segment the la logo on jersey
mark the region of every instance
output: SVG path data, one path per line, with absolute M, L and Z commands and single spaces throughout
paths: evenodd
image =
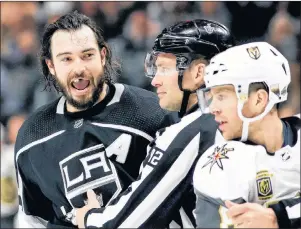
M 209 173 L 211 173 L 211 170 L 214 165 L 217 164 L 218 167 L 223 170 L 222 158 L 223 159 L 229 159 L 228 155 L 227 157 L 228 152 L 233 151 L 234 151 L 234 148 L 228 148 L 226 147 L 227 143 L 221 147 L 217 146 L 214 148 L 214 152 L 210 155 L 208 156 L 209 160 L 202 168 L 203 168 L 210 164 L 210 168 Z
M 270 179 L 272 175 L 268 173 L 268 171 L 267 170 L 264 170 L 257 172 L 256 181 L 257 185 L 258 195 L 259 200 L 265 200 L 270 199 L 273 195 L 273 193 L 271 179 Z
M 117 195 L 121 190 L 121 186 L 117 172 L 114 166 L 105 155 L 105 149 L 103 144 L 99 144 L 73 153 L 59 162 L 66 196 L 72 207 L 81 207 L 87 198 L 86 194 L 87 190 L 92 189 L 98 197 L 100 204 L 105 204 L 109 202 L 112 197 Z

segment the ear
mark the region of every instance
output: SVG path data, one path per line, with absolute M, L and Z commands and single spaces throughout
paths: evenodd
M 53 63 L 51 59 L 46 59 L 45 61 L 51 74 L 54 75 L 55 75 L 55 71 Z
M 200 87 L 203 83 L 203 81 L 205 73 L 205 69 L 206 65 L 203 63 L 199 63 L 196 65 L 196 69 L 197 69 L 195 74 L 193 74 L 193 80 L 195 84 L 196 85 L 198 86 L 196 87 Z
M 269 100 L 269 97 L 268 92 L 262 89 L 260 89 L 254 93 L 253 94 L 251 102 L 252 102 L 252 106 L 254 110 L 257 114 L 258 115 L 262 113 L 267 105 Z
M 102 65 L 104 68 L 106 61 L 106 55 L 107 51 L 105 47 L 103 47 L 100 52 Z

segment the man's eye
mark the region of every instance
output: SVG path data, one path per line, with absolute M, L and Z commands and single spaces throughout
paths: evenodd
M 71 60 L 71 58 L 70 57 L 66 57 L 62 59 L 63 62 L 67 62 Z
M 220 100 L 220 101 L 224 99 L 224 96 L 222 95 L 218 95 L 218 100 Z
M 95 55 L 91 53 L 89 53 L 84 55 L 85 58 L 89 58 Z

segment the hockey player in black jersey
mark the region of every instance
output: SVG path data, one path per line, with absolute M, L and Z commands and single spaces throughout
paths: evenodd
M 192 212 L 195 207 L 195 197 L 192 185 L 192 174 L 195 159 L 218 139 L 217 126 L 212 115 L 203 115 L 198 111 L 197 98 L 195 91 L 204 84 L 203 79 L 206 65 L 211 57 L 233 45 L 234 40 L 227 28 L 217 22 L 205 20 L 196 20 L 192 21 L 181 22 L 163 30 L 156 40 L 152 52 L 148 53 L 145 62 L 146 75 L 153 78 L 152 84 L 156 87 L 160 102 L 160 106 L 167 110 L 180 111 L 181 122 L 158 132 L 156 140 L 151 143 L 148 148 L 148 155 L 143 163 L 139 178 L 121 195 L 105 208 L 93 209 L 86 214 L 86 227 L 96 227 L 115 228 L 119 227 L 132 228 L 156 228 L 175 227 L 190 228 L 195 227 L 195 221 Z M 77 211 L 78 226 L 83 227 L 84 215 L 88 209 L 97 207 L 94 202 Z
M 289 117 L 282 119 L 278 116 L 277 105 L 287 100 L 288 94 L 288 87 L 291 81 L 291 75 L 288 61 L 277 49 L 265 42 L 253 42 L 228 49 L 212 58 L 205 75 L 206 88 L 198 91 L 198 95 L 200 107 L 203 112 L 211 112 L 215 117 L 223 136 L 228 141 L 212 145 L 201 157 L 196 166 L 193 179 L 197 198 L 195 214 L 198 228 L 205 228 L 232 227 L 239 228 L 300 228 L 301 224 L 300 217 L 300 134 L 301 122 L 300 117 Z
M 110 48 L 93 22 L 87 16 L 74 12 L 63 16 L 46 28 L 42 39 L 41 62 L 44 75 L 48 83 L 52 83 L 64 95 L 59 99 L 42 107 L 29 117 L 22 127 L 19 132 L 15 149 L 15 159 L 18 181 L 20 210 L 19 215 L 19 225 L 24 228 L 29 227 L 75 227 L 74 209 L 84 206 L 87 198 L 86 193 L 89 188 L 94 190 L 101 205 L 105 206 L 124 190 L 138 177 L 140 164 L 146 156 L 146 147 L 153 139 L 157 130 L 170 125 L 165 119 L 167 112 L 161 109 L 155 94 L 142 89 L 120 84 L 114 84 L 113 79 L 116 68 L 112 61 Z

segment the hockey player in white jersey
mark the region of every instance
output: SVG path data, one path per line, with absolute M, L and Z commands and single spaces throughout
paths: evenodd
M 206 88 L 198 90 L 199 104 L 203 111 L 210 112 L 215 115 L 215 119 L 219 124 L 219 128 L 227 141 L 210 147 L 201 157 L 197 163 L 193 178 L 197 200 L 195 212 L 197 227 L 213 228 L 224 227 L 274 227 L 285 228 L 300 227 L 300 134 L 301 120 L 297 117 L 291 117 L 280 119 L 277 113 L 277 104 L 286 101 L 288 93 L 288 88 L 291 78 L 288 62 L 282 54 L 268 43 L 262 42 L 255 42 L 233 47 L 212 58 L 210 64 L 207 68 L 205 78 Z M 240 214 L 229 213 L 224 202 L 229 200 L 240 204 L 248 202 L 254 205 L 262 215 L 269 215 L 270 219 L 263 225 L 263 221 L 254 223 L 251 213 L 240 212 Z

